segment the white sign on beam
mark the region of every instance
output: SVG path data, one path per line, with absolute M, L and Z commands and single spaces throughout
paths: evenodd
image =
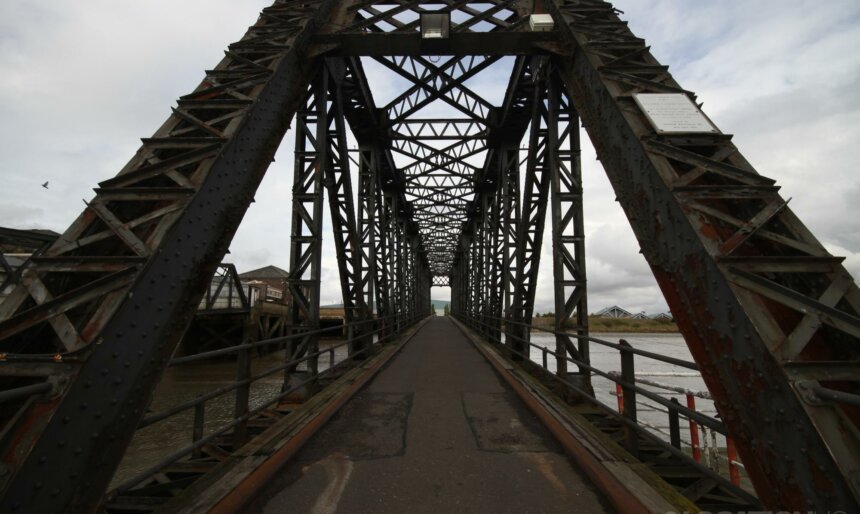
M 719 133 L 719 131 L 691 100 L 686 94 L 679 93 L 659 94 L 647 94 L 643 93 L 633 95 L 635 101 L 656 131 L 660 134 L 707 133 Z

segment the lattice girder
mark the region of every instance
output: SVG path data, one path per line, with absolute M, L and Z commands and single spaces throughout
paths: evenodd
M 561 0 L 549 6 L 572 48 L 572 55 L 556 62 L 638 239 L 729 430 L 737 440 L 746 467 L 764 504 L 781 509 L 856 510 L 859 484 L 852 478 L 860 469 L 856 408 L 813 399 L 802 387 L 817 388 L 823 382 L 836 389 L 857 393 L 856 373 L 850 381 L 839 381 L 825 370 L 859 360 L 860 293 L 837 258 L 832 258 L 779 197 L 774 181 L 758 174 L 732 143 L 729 135 L 658 136 L 633 102 L 633 93 L 681 93 L 696 98 L 674 81 L 667 68 L 655 60 L 642 40 L 633 35 L 609 3 L 592 0 Z

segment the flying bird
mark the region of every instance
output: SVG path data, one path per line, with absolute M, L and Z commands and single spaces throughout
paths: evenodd
M 46 182 L 42 184 L 42 187 L 46 189 L 48 189 L 48 185 L 49 183 L 47 180 Z

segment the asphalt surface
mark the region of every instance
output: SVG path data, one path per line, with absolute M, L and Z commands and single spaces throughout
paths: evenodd
M 255 513 L 426 513 L 449 512 L 488 513 L 578 513 L 611 512 L 611 508 L 582 473 L 564 455 L 554 439 L 455 326 L 446 318 L 432 318 L 385 368 L 313 438 L 247 511 Z

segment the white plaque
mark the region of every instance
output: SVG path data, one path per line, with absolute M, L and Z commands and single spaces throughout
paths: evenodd
M 717 129 L 690 99 L 687 95 L 679 93 L 672 93 L 668 94 L 633 94 L 634 100 L 646 116 L 656 131 L 661 134 L 698 133 L 720 133 Z

